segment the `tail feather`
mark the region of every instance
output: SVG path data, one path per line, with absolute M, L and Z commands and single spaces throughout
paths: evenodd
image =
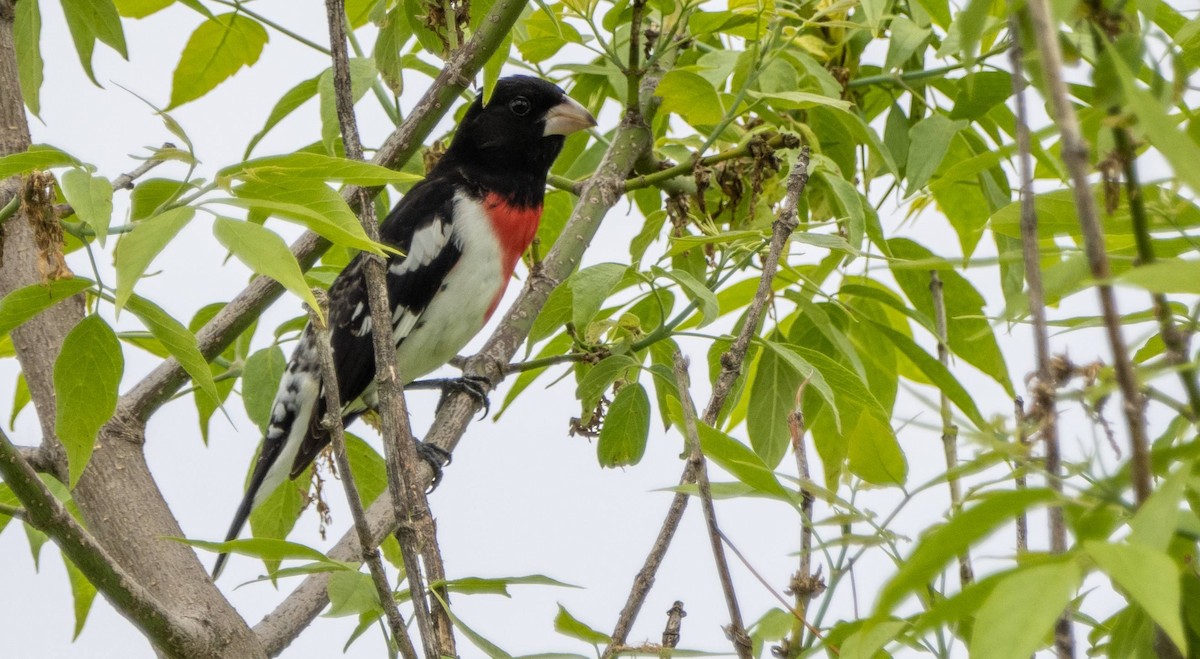
M 272 414 L 261 452 L 256 463 L 244 496 L 238 507 L 225 539 L 226 542 L 236 539 L 245 525 L 253 509 L 270 496 L 289 476 L 301 447 L 305 442 L 319 394 L 319 383 L 314 374 L 302 369 L 289 368 L 282 380 L 272 410 Z M 215 562 L 212 575 L 214 581 L 218 578 L 228 558 L 228 553 L 221 553 Z

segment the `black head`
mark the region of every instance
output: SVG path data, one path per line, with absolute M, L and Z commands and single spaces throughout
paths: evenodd
M 483 105 L 482 96 L 476 98 L 466 112 L 442 161 L 443 165 L 458 168 L 467 177 L 490 189 L 500 183 L 521 181 L 526 186 L 532 178 L 542 188 L 549 168 L 560 151 L 566 135 L 595 125 L 595 120 L 587 111 L 554 84 L 530 76 L 512 76 L 499 80 L 487 105 Z

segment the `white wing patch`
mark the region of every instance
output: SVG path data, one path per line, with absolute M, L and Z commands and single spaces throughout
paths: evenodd
M 388 268 L 393 275 L 401 275 L 429 264 L 441 253 L 453 234 L 453 226 L 451 222 L 434 221 L 414 233 L 408 253 L 404 260 L 394 263 Z

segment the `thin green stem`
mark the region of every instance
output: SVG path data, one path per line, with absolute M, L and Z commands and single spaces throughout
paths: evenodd
M 0 208 L 0 225 L 1 225 L 14 215 L 20 206 L 21 200 L 19 193 L 15 193 L 8 203 L 2 208 Z
M 854 79 L 846 83 L 849 89 L 884 84 L 900 84 L 927 79 L 943 77 L 947 73 L 973 66 L 981 61 L 1002 53 L 1007 52 L 1012 44 L 1004 43 L 981 55 L 973 62 L 963 62 L 936 68 L 896 73 L 881 74 Z
M 400 112 L 392 96 L 388 92 L 379 77 L 375 76 L 372 82 L 372 90 L 381 106 L 395 126 L 401 122 Z M 365 58 L 366 56 L 354 30 L 346 30 L 347 36 L 351 47 L 357 58 Z
M 308 39 L 289 29 L 284 27 L 260 14 L 252 10 L 248 9 L 244 3 L 233 0 L 214 0 L 212 1 L 225 6 L 231 7 L 273 29 L 291 38 L 300 43 L 328 56 L 330 52 L 328 48 Z

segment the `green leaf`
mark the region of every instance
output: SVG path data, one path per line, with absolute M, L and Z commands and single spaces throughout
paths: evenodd
M 235 12 L 215 16 L 201 24 L 192 34 L 184 48 L 173 75 L 171 97 L 167 111 L 203 96 L 244 67 L 248 67 L 257 62 L 269 37 L 264 27 L 256 21 Z
M 243 155 L 243 159 L 248 159 L 255 146 L 281 121 L 306 102 L 318 94 L 318 84 L 321 74 L 312 78 L 302 81 L 287 91 L 279 100 L 270 112 L 263 128 L 251 138 Z
M 229 553 L 270 560 L 308 560 L 329 563 L 337 563 L 318 550 L 301 544 L 278 539 L 262 538 L 247 538 L 221 542 L 215 542 L 184 538 L 169 538 L 174 541 L 214 553 Z
M 587 369 L 576 389 L 576 397 L 581 403 L 584 415 L 588 415 L 595 408 L 601 397 L 611 384 L 619 378 L 625 377 L 628 370 L 639 368 L 639 363 L 630 356 L 617 354 L 609 356 Z
M 186 371 L 199 388 L 215 402 L 221 399 L 216 387 L 209 364 L 200 351 L 195 335 L 156 304 L 145 298 L 132 293 L 126 304 L 126 308 L 138 317 Z
M 1183 624 L 1180 614 L 1181 593 L 1179 568 L 1171 557 L 1161 551 L 1140 544 L 1110 543 L 1095 541 L 1084 541 L 1084 550 L 1112 580 L 1131 600 L 1144 609 L 1178 648 L 1187 648 Z
M 966 415 L 981 431 L 989 427 L 976 405 L 974 400 L 953 375 L 943 364 L 927 353 L 911 338 L 882 323 L 871 321 L 872 325 L 887 338 Z
M 1008 575 L 998 582 L 977 613 L 970 643 L 970 656 L 985 659 L 1026 659 L 1042 646 L 1054 627 L 1055 622 L 1072 599 L 1081 581 L 1080 570 L 1074 561 L 1066 560 L 1019 569 Z
M 130 219 L 135 222 L 141 221 L 159 212 L 164 205 L 174 201 L 185 191 L 192 189 L 191 185 L 183 181 L 161 178 L 154 178 L 144 180 L 137 184 L 130 194 Z
M 359 221 L 339 193 L 320 181 L 296 181 L 256 180 L 246 182 L 234 189 L 237 198 L 218 199 L 211 202 L 226 204 L 264 212 L 288 221 L 298 223 L 339 245 L 383 255 L 381 247 L 369 240 Z
M 1200 294 L 1200 262 L 1180 259 L 1159 260 L 1152 264 L 1139 266 L 1129 270 L 1118 277 L 1116 282 L 1133 285 L 1155 293 L 1173 293 Z
M 336 181 L 366 186 L 413 183 L 419 181 L 422 177 L 366 162 L 308 152 L 299 152 L 283 155 L 262 157 L 225 168 L 216 174 L 218 185 L 226 186 L 232 178 L 250 181 L 269 180 L 273 183 L 288 184 L 300 179 L 307 181 Z
M 115 0 L 115 5 L 119 14 L 123 17 L 139 19 L 149 16 L 173 4 L 175 0 Z
M 1133 129 L 1163 154 L 1170 165 L 1175 175 L 1196 193 L 1200 193 L 1200 169 L 1195 166 L 1200 160 L 1200 146 L 1181 131 L 1154 95 L 1138 86 L 1137 81 L 1122 57 L 1115 52 L 1115 47 L 1106 41 L 1106 45 L 1109 50 L 1124 92 L 1128 110 L 1138 119 Z
M 0 300 L 0 336 L 7 336 L 11 331 L 62 300 L 72 297 L 93 285 L 91 281 L 79 278 L 54 280 L 48 284 L 33 284 L 13 291 Z
M 328 69 L 318 77 L 318 91 L 322 124 L 322 142 L 327 153 L 332 154 L 336 153 L 334 146 L 339 141 L 341 133 L 336 108 L 336 97 L 331 69 Z M 373 60 L 365 58 L 351 58 L 349 62 L 352 96 L 356 103 L 369 90 L 377 75 Z
M 869 482 L 882 485 L 903 483 L 907 475 L 907 462 L 898 444 L 890 422 L 890 416 L 871 392 L 859 375 L 821 352 L 800 346 L 790 345 L 783 347 L 773 346 L 777 353 L 788 359 L 798 358 L 821 375 L 825 388 L 837 394 L 832 400 L 818 387 L 826 404 L 810 426 L 827 470 L 834 478 L 841 470 L 841 457 L 847 457 L 850 471 Z M 824 416 L 836 410 L 836 425 L 832 428 Z M 798 369 L 815 385 L 818 381 L 802 369 Z
M 77 640 L 85 624 L 96 596 L 97 590 L 86 577 L 67 557 L 63 556 L 64 565 L 66 569 L 72 592 L 75 624 L 72 639 Z
M 851 102 L 840 99 L 809 92 L 795 91 L 783 91 L 768 93 L 749 91 L 746 95 L 753 99 L 766 101 L 769 105 L 785 110 L 801 110 L 821 106 L 828 107 L 845 112 L 850 112 L 853 106 Z
M 571 318 L 578 332 L 583 334 L 607 297 L 622 279 L 629 266 L 616 263 L 603 263 L 582 269 L 572 275 L 568 281 L 572 298 L 572 311 Z
M 113 209 L 113 195 L 112 184 L 108 179 L 90 174 L 87 170 L 77 168 L 66 171 L 60 178 L 60 183 L 64 196 L 75 212 L 77 218 L 93 229 L 101 246 L 105 245 Z
M 974 60 L 986 20 L 988 18 L 991 0 L 969 0 L 961 13 L 956 17 L 955 22 L 960 37 L 959 46 L 963 61 L 970 62 Z
M 558 613 L 554 620 L 554 629 L 563 635 L 596 645 L 609 643 L 612 637 L 594 629 L 577 619 L 560 604 L 558 606 Z
M 881 621 L 869 621 L 849 636 L 841 645 L 839 659 L 872 659 L 890 642 L 897 639 L 908 625 L 907 621 L 897 620 L 883 620 Z
M 698 432 L 703 454 L 740 481 L 766 495 L 793 504 L 796 497 L 781 485 L 773 472 L 751 449 L 724 433 L 700 421 L 697 421 Z
M 98 86 L 92 66 L 92 56 L 97 39 L 115 49 L 124 59 L 129 59 L 119 14 L 111 0 L 61 0 L 63 11 L 81 63 L 90 80 Z
M 31 401 L 31 396 L 26 379 L 23 373 L 18 373 L 14 393 L 14 398 L 12 410 L 10 417 L 9 430 L 15 430 L 15 422 L 20 413 Z M 3 525 L 0 525 L 1 530 Z
M 1187 460 L 1178 465 L 1172 473 L 1158 485 L 1151 495 L 1139 508 L 1129 523 L 1131 530 L 1129 542 L 1164 552 L 1178 530 L 1180 514 L 1179 506 L 1185 492 L 1193 467 L 1193 461 Z
M 270 346 L 254 353 L 247 358 L 243 371 L 243 382 L 242 389 L 243 403 L 248 417 L 264 432 L 270 419 L 271 408 L 286 366 L 286 361 L 282 349 L 277 346 Z
M 375 65 L 384 82 L 394 94 L 399 95 L 403 92 L 403 69 L 400 58 L 401 49 L 412 37 L 413 33 L 402 3 L 398 4 L 385 14 L 383 20 L 379 25 L 379 32 L 373 51 Z
M 920 121 L 909 130 L 909 147 L 906 173 L 908 180 L 907 194 L 911 196 L 923 188 L 942 161 L 948 151 L 951 141 L 957 132 L 969 124 L 965 121 L 953 121 L 941 114 L 934 114 Z
M 219 217 L 214 222 L 213 232 L 218 241 L 254 272 L 270 277 L 299 297 L 322 316 L 315 298 L 305 279 L 296 259 L 281 237 L 268 229 L 249 222 Z
M 486 578 L 474 577 L 468 577 L 430 584 L 430 587 L 438 587 L 444 584 L 449 591 L 464 594 L 482 594 L 499 595 L 510 597 L 508 586 L 517 585 L 539 585 L 572 588 L 579 588 L 577 586 L 556 580 L 544 575 L 536 574 L 523 576 Z
M 884 71 L 892 71 L 901 68 L 906 61 L 924 45 L 932 32 L 929 28 L 924 28 L 903 14 L 893 17 L 889 24 L 888 50 L 885 61 Z
M 387 473 L 385 459 L 366 441 L 349 432 L 345 433 L 347 455 L 358 489 L 364 508 L 368 507 L 382 494 L 387 490 Z
M 79 322 L 66 337 L 54 367 L 54 380 L 56 399 L 56 433 L 66 449 L 69 469 L 69 484 L 73 488 L 90 459 L 99 430 L 111 417 L 116 408 L 120 380 L 123 373 L 124 362 L 120 344 L 114 332 L 104 320 L 96 315 L 89 315 Z
M 655 266 L 650 269 L 656 277 L 666 277 L 678 283 L 685 294 L 700 310 L 702 321 L 695 327 L 702 327 L 719 317 L 720 307 L 716 295 L 708 287 L 689 272 L 682 270 L 666 270 Z
M 667 112 L 673 112 L 680 115 L 684 120 L 693 125 L 712 125 L 721 121 L 724 115 L 724 109 L 716 90 L 711 83 L 696 73 L 680 70 L 672 70 L 663 76 L 654 94 L 662 97 L 661 110 Z
M 44 78 L 44 65 L 40 45 L 41 27 L 42 21 L 38 1 L 16 3 L 12 27 L 15 52 L 17 56 L 18 73 L 22 95 L 26 105 L 34 116 L 40 115 L 40 91 Z
M 137 224 L 131 232 L 124 234 L 117 244 L 114 257 L 117 280 L 115 299 L 118 311 L 123 307 L 132 294 L 134 286 L 155 258 L 163 249 L 193 217 L 195 212 L 193 208 L 185 206 L 171 209 Z
M 378 614 L 383 611 L 378 592 L 370 575 L 355 571 L 339 571 L 330 575 L 327 587 L 330 606 L 324 617 L 342 617 L 351 615 Z
M 773 349 L 762 352 L 755 370 L 753 383 L 749 393 L 749 405 L 746 420 L 746 429 L 751 445 L 767 466 L 774 468 L 781 462 L 791 442 L 791 436 L 788 418 L 797 406 L 797 391 L 803 379 L 797 371 Z
M 984 298 L 966 278 L 956 271 L 945 267 L 945 263 L 926 248 L 908 239 L 890 239 L 887 244 L 896 260 L 891 261 L 891 272 L 915 308 L 929 318 L 935 317 L 932 295 L 929 286 L 931 269 L 937 269 L 943 284 L 943 296 L 947 319 L 947 341 L 951 351 L 995 380 L 1011 398 L 1016 395 L 1009 376 L 1006 363 L 984 310 Z M 920 261 L 920 267 L 913 267 L 903 261 Z
M 982 497 L 979 503 L 958 513 L 947 522 L 928 531 L 921 537 L 911 555 L 901 563 L 896 573 L 880 592 L 876 608 L 876 615 L 887 615 L 907 594 L 926 587 L 948 563 L 968 550 L 972 544 L 985 538 L 1000 526 L 1033 506 L 1052 501 L 1056 495 L 1048 489 L 1028 489 L 990 493 Z M 1041 592 L 1036 588 L 1031 592 Z
M 507 63 L 512 44 L 512 33 L 508 32 L 497 49 L 486 62 L 483 69 L 484 78 L 483 95 L 483 101 L 485 105 L 489 102 L 495 86 L 499 79 L 503 66 Z
M 25 152 L 16 153 L 0 158 L 0 179 L 9 177 L 35 170 L 41 170 L 68 165 L 80 165 L 79 161 L 72 156 L 55 147 L 41 144 L 31 145 Z
M 602 467 L 615 467 L 638 464 L 645 453 L 650 423 L 650 400 L 644 388 L 640 383 L 630 383 L 620 389 L 608 410 L 600 432 L 597 444 L 597 453 L 599 462 Z

